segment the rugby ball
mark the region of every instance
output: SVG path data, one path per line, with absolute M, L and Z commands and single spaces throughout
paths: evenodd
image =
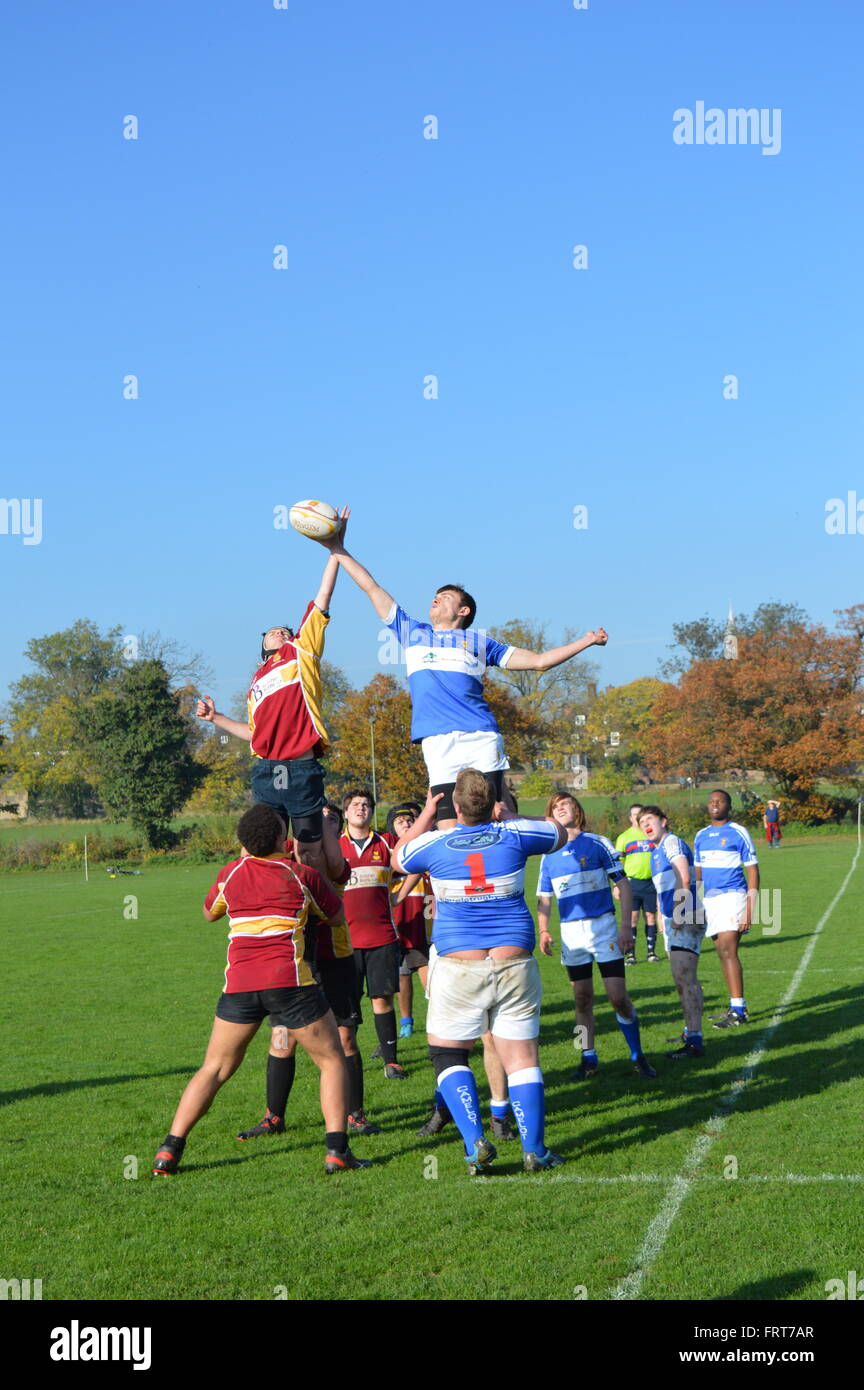
M 291 507 L 289 517 L 292 527 L 301 534 L 311 538 L 324 539 L 333 535 L 338 528 L 339 520 L 336 510 L 326 502 L 311 499 L 298 502 Z

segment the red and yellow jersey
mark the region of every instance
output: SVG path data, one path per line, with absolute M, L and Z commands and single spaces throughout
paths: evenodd
M 333 927 L 322 921 L 315 926 L 315 955 L 317 960 L 330 960 L 353 956 L 353 948 L 347 921 Z M 343 859 L 344 869 L 343 875 L 332 884 L 335 895 L 342 899 L 344 898 L 344 887 L 350 878 L 351 870 L 350 865 Z
M 203 905 L 216 917 L 229 916 L 228 960 L 225 975 L 225 993 L 232 993 L 311 985 L 316 982 L 307 954 L 306 932 L 314 919 L 326 920 L 340 912 L 340 900 L 317 871 L 277 853 L 265 858 L 246 854 L 222 868 Z
M 320 663 L 324 648 L 324 637 L 329 618 L 311 601 L 293 641 L 286 643 L 257 670 L 248 693 L 247 704 L 252 753 L 259 758 L 281 761 L 297 758 L 307 752 L 319 757 L 327 748 L 328 740 L 321 713 L 321 686 Z
M 390 904 L 390 886 L 392 875 L 389 858 L 396 839 L 392 835 L 372 832 L 362 847 L 355 844 L 347 833 L 340 837 L 340 848 L 351 869 L 350 877 L 345 885 L 343 898 L 351 942 L 355 948 L 366 949 L 388 944 L 399 939 L 393 921 Z
M 426 910 L 428 901 L 433 901 L 431 885 L 425 873 L 400 904 L 395 901 L 406 876 L 394 874 L 391 886 L 391 907 L 393 919 L 402 945 L 405 950 L 418 949 L 427 953 L 432 931 L 432 921 Z

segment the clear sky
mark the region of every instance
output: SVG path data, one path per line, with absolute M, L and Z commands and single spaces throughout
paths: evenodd
M 655 673 L 676 621 L 787 598 L 828 623 L 834 609 L 863 600 L 864 535 L 826 535 L 826 500 L 864 489 L 861 447 L 860 61 L 864 16 L 859 0 L 625 0 L 573 10 L 572 0 L 366 0 L 149 0 L 145 5 L 8 0 L 4 12 L 2 276 L 4 281 L 2 498 L 43 500 L 40 544 L 0 533 L 0 697 L 22 670 L 25 641 L 85 617 L 131 634 L 154 629 L 208 651 L 218 705 L 246 683 L 263 627 L 298 620 L 317 583 L 324 552 L 292 531 L 273 529 L 273 508 L 310 496 L 354 507 L 348 543 L 408 609 L 423 617 L 440 582 L 463 582 L 476 594 L 481 627 L 519 616 L 547 621 L 550 637 L 604 623 L 611 643 L 599 657 L 603 685 Z M 755 144 L 676 144 L 673 113 L 697 105 L 782 111 L 780 152 Z M 377 671 L 378 619 L 344 575 L 336 592 L 327 655 L 361 685 Z M 588 246 L 588 269 L 573 269 L 573 246 Z M 123 399 L 126 375 L 138 376 L 138 400 Z M 426 375 L 438 376 L 438 400 L 423 399 Z M 588 507 L 588 529 L 573 529 L 575 506 Z M 726 376 L 738 377 L 738 399 L 723 399 Z M 128 115 L 139 119 L 138 139 L 122 138 Z M 274 269 L 275 246 L 287 246 L 287 270 Z M 427 116 L 438 118 L 438 140 L 423 138 Z

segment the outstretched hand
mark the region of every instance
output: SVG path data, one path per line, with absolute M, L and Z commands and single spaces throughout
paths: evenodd
M 350 512 L 350 508 L 342 506 L 341 510 L 336 507 L 339 523 L 336 529 L 329 537 L 309 537 L 331 551 L 344 544 L 345 533 Z
M 608 640 L 608 635 L 604 628 L 601 626 L 595 630 L 591 630 L 586 633 L 586 637 L 589 638 L 592 645 L 598 645 L 602 646 L 607 644 Z
M 196 709 L 196 713 L 197 717 L 208 722 L 212 722 L 216 713 L 215 704 L 211 697 L 207 696 L 203 696 L 198 698 Z

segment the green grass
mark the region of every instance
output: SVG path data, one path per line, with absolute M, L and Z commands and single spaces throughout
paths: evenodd
M 854 839 L 791 843 L 763 859 L 763 884 L 782 890 L 782 932 L 772 937 L 755 929 L 743 949 L 752 1025 L 731 1033 L 711 1033 L 706 1059 L 680 1070 L 661 1055 L 682 1022 L 667 963 L 628 970 L 628 984 L 641 1014 L 644 1047 L 661 1071 L 656 1083 L 638 1082 L 605 999 L 597 1006 L 601 1074 L 587 1086 L 567 1081 L 575 1061 L 569 988 L 558 960 L 544 959 L 543 1065 L 548 1087 L 548 1143 L 571 1160 L 556 1175 L 522 1175 L 514 1145 L 502 1145 L 496 1175 L 469 1181 L 452 1128 L 433 1141 L 416 1139 L 433 1085 L 422 1032 L 401 1047 L 411 1079 L 395 1085 L 367 1062 L 367 1109 L 386 1131 L 355 1146 L 376 1163 L 370 1171 L 325 1178 L 314 1069 L 301 1057 L 285 1136 L 241 1147 L 233 1135 L 263 1112 L 264 1034 L 191 1137 L 178 1178 L 151 1181 L 148 1165 L 188 1077 L 201 1060 L 223 974 L 225 925 L 203 923 L 199 903 L 213 875 L 208 866 L 146 868 L 139 879 L 48 873 L 15 875 L 4 884 L 6 1045 L 0 1058 L 0 1158 L 5 1205 L 3 1277 L 42 1278 L 44 1299 L 271 1299 L 283 1285 L 289 1298 L 568 1300 L 583 1285 L 590 1300 L 606 1300 L 631 1268 L 653 1217 L 788 987 L 815 927 L 852 861 Z M 864 1185 L 820 1178 L 864 1173 L 860 1149 L 864 1032 L 856 999 L 864 976 L 861 864 L 826 927 L 788 1012 L 701 1167 L 639 1296 L 646 1299 L 825 1298 L 824 1282 L 859 1267 Z M 709 1014 L 725 1003 L 717 958 L 709 946 L 700 966 Z M 360 1040 L 367 1059 L 375 1043 L 368 1006 Z M 738 1178 L 724 1178 L 735 1158 Z

